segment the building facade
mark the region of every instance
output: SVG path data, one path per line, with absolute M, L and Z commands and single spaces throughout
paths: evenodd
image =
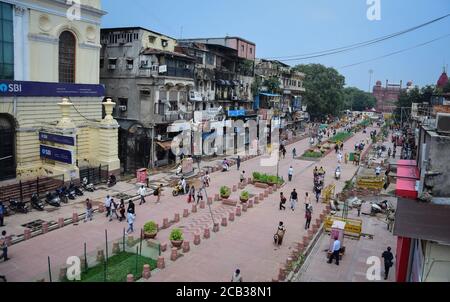
M 0 60 L 0 137 L 2 138 L 0 175 L 6 175 L 3 179 L 23 179 L 36 176 L 63 175 L 68 179 L 79 178 L 79 168 L 87 166 L 107 165 L 112 172 L 118 171 L 119 165 L 115 143 L 117 139 L 117 128 L 111 120 L 107 123 L 102 117 L 102 102 L 104 98 L 104 89 L 99 83 L 100 27 L 101 19 L 105 12 L 101 10 L 100 0 L 81 1 L 79 6 L 68 5 L 65 1 L 7 0 L 0 2 L 2 30 L 0 38 L 1 55 Z M 111 150 L 102 150 L 98 143 L 113 146 Z
M 413 88 L 412 82 L 408 82 L 408 84 L 406 88 L 403 87 L 403 81 L 398 84 L 389 83 L 389 81 L 386 81 L 386 85 L 384 88 L 381 81 L 377 81 L 373 89 L 373 95 L 377 101 L 376 108 L 377 112 L 384 113 L 389 113 L 389 114 L 393 113 L 396 108 L 400 93 L 406 91 Z

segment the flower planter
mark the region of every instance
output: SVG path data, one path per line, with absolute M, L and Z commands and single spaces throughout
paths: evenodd
M 185 240 L 171 240 L 172 247 L 179 249 L 181 249 L 182 245 L 184 241 Z
M 146 232 L 144 232 L 144 239 L 155 239 L 157 235 L 157 232 L 150 233 Z
M 247 203 L 249 199 L 246 199 L 240 198 L 241 203 Z
M 220 195 L 221 199 L 225 200 L 230 199 L 228 198 L 232 195 Z
M 260 188 L 267 189 L 269 186 L 267 183 L 255 182 L 254 181 L 254 186 L 258 188 Z

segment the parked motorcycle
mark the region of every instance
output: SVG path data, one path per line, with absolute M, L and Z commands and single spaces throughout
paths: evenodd
M 382 213 L 386 213 L 394 211 L 394 209 L 392 205 L 386 200 L 384 200 L 384 201 L 376 203 L 374 202 L 371 203 L 371 215 L 374 216 L 377 214 Z
M 57 194 L 60 199 L 60 201 L 67 204 L 69 200 L 73 200 L 75 199 L 75 195 L 71 194 L 70 193 L 65 186 L 58 188 L 55 193 Z
M 89 182 L 87 178 L 85 178 L 87 177 L 83 178 L 82 187 L 85 191 L 92 192 L 94 192 L 96 189 L 94 185 L 95 184 L 89 183 Z
M 69 189 L 68 189 L 70 193 L 72 193 L 77 196 L 83 196 L 84 194 L 79 187 L 75 186 L 75 185 L 72 181 L 69 186 Z
M 174 197 L 181 195 L 185 194 L 184 193 L 183 187 L 179 184 L 177 185 L 176 185 L 172 193 Z
M 18 201 L 11 199 L 9 204 L 9 208 L 13 211 L 17 213 L 21 213 L 25 214 L 28 213 L 28 207 L 24 202 L 20 201 Z
M 39 211 L 44 211 L 44 203 L 40 200 L 38 195 L 37 194 L 33 194 L 30 201 L 32 208 L 33 208 Z
M 109 179 L 108 180 L 107 185 L 108 187 L 112 187 L 116 185 L 117 183 L 116 177 L 114 175 L 110 175 Z
M 56 192 L 52 193 L 48 192 L 46 195 L 46 197 L 45 202 L 54 207 L 60 207 L 61 205 L 61 200 L 58 193 Z
M 339 166 L 335 171 L 335 179 L 338 180 L 341 178 L 341 169 Z

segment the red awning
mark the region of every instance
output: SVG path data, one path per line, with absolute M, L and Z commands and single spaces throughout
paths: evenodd
M 408 166 L 412 167 L 410 166 L 416 167 L 417 165 L 416 161 L 412 160 L 400 160 L 397 162 L 397 166 Z
M 417 199 L 418 197 L 418 193 L 416 190 L 416 180 L 411 179 L 399 178 L 398 177 L 397 182 L 396 193 L 397 197 L 401 197 L 411 199 Z
M 414 180 L 418 180 L 419 178 L 419 173 L 418 169 L 414 166 L 415 167 L 409 166 L 398 166 L 397 169 L 397 177 L 400 178 L 410 179 Z

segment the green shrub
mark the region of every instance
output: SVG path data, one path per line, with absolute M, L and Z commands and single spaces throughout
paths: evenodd
M 255 172 L 254 174 L 253 172 L 253 177 L 254 181 L 262 183 L 271 184 L 280 184 L 280 185 L 284 183 L 283 179 L 279 177 L 271 175 L 263 174 Z
M 183 240 L 183 234 L 181 230 L 181 229 L 176 228 L 172 230 L 170 234 L 170 240 L 174 241 L 178 241 Z
M 319 152 L 313 151 L 308 151 L 303 154 L 303 157 L 312 158 L 321 158 L 325 152 L 323 151 Z
M 352 136 L 352 134 L 348 132 L 340 132 L 330 140 L 331 142 L 335 143 L 340 142 L 344 142 L 344 141 Z
M 222 186 L 220 189 L 220 196 L 230 196 L 231 194 L 231 190 L 230 188 L 226 186 Z
M 144 226 L 144 232 L 147 233 L 153 233 L 157 232 L 157 224 L 155 222 L 151 221 L 149 222 L 147 222 Z
M 250 196 L 249 192 L 245 191 L 242 191 L 240 195 L 240 198 L 243 200 L 247 200 L 251 197 Z

